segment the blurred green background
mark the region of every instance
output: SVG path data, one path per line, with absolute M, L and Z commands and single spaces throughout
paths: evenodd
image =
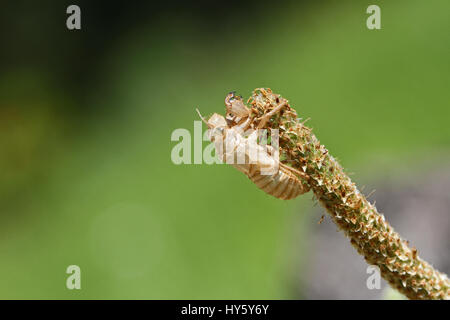
M 233 89 L 247 98 L 255 87 L 268 87 L 288 98 L 301 117 L 311 117 L 309 124 L 327 147 L 357 179 L 362 176 L 376 176 L 381 169 L 395 171 L 435 155 L 448 154 L 450 142 L 450 87 L 450 2 L 446 0 L 410 1 L 253 1 L 148 3 L 70 1 L 5 1 L 0 6 L 0 298 L 113 299 L 279 299 L 307 297 L 307 293 L 292 289 L 292 277 L 301 277 L 304 266 L 290 255 L 295 250 L 304 262 L 308 261 L 308 230 L 321 217 L 309 215 L 311 194 L 287 203 L 264 194 L 238 171 L 224 165 L 174 165 L 171 161 L 171 134 L 175 128 L 185 128 L 193 133 L 193 121 L 197 119 L 196 106 L 205 114 L 224 113 L 224 96 Z M 68 290 L 65 285 L 67 265 L 79 264 L 82 274 L 82 290 Z M 66 6 L 79 4 L 82 14 L 82 30 L 66 30 Z M 382 30 L 368 30 L 366 9 L 371 4 L 380 5 Z

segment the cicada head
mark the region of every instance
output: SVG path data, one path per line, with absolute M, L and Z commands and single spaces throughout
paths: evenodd
M 235 92 L 231 92 L 226 96 L 225 100 L 225 104 L 228 116 L 233 117 L 244 118 L 249 116 L 250 110 L 247 108 L 242 100 L 242 97 L 238 96 L 235 95 Z

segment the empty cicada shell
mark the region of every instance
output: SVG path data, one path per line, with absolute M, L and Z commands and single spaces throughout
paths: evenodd
M 230 93 L 225 100 L 227 111 L 227 119 L 218 114 L 213 114 L 207 121 L 200 116 L 207 125 L 210 130 L 210 140 L 215 143 L 216 152 L 224 163 L 231 164 L 237 169 L 245 174 L 262 190 L 275 197 L 286 200 L 294 198 L 310 190 L 308 184 L 303 182 L 307 180 L 306 175 L 280 162 L 277 154 L 273 152 L 270 146 L 261 145 L 257 143 L 257 132 L 254 131 L 250 134 L 244 131 L 250 127 L 250 111 L 245 105 L 240 98 L 235 96 L 234 93 Z

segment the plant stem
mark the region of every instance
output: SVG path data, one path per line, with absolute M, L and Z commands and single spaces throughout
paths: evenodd
M 430 264 L 419 258 L 416 248 L 410 248 L 408 243 L 400 237 L 377 210 L 356 187 L 339 163 L 333 158 L 308 127 L 301 123 L 296 113 L 280 95 L 275 94 L 269 89 L 256 89 L 248 102 L 252 108 L 253 119 L 260 118 L 285 101 L 285 105 L 281 111 L 275 114 L 262 127 L 269 130 L 278 128 L 280 137 L 280 156 L 281 162 L 305 173 L 310 177 L 302 182 L 309 185 L 319 202 L 327 211 L 340 230 L 349 238 L 351 243 L 370 265 L 379 266 L 382 277 L 393 287 L 411 299 L 450 299 L 450 281 L 446 275 L 435 270 Z

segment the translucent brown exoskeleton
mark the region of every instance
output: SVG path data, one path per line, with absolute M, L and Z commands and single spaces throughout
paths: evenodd
M 284 200 L 293 199 L 302 194 L 309 191 L 309 185 L 301 181 L 308 181 L 306 174 L 284 164 L 279 161 L 278 150 L 274 150 L 273 146 L 258 144 L 258 133 L 256 129 L 261 128 L 272 115 L 283 107 L 283 104 L 275 108 L 275 109 L 258 120 L 258 124 L 255 129 L 251 116 L 251 111 L 246 107 L 241 98 L 237 96 L 232 92 L 226 96 L 225 103 L 227 111 L 226 117 L 215 113 L 206 121 L 197 110 L 201 118 L 209 128 L 209 135 L 210 139 L 215 145 L 217 153 L 222 162 L 230 164 L 243 173 L 261 189 L 271 195 Z

